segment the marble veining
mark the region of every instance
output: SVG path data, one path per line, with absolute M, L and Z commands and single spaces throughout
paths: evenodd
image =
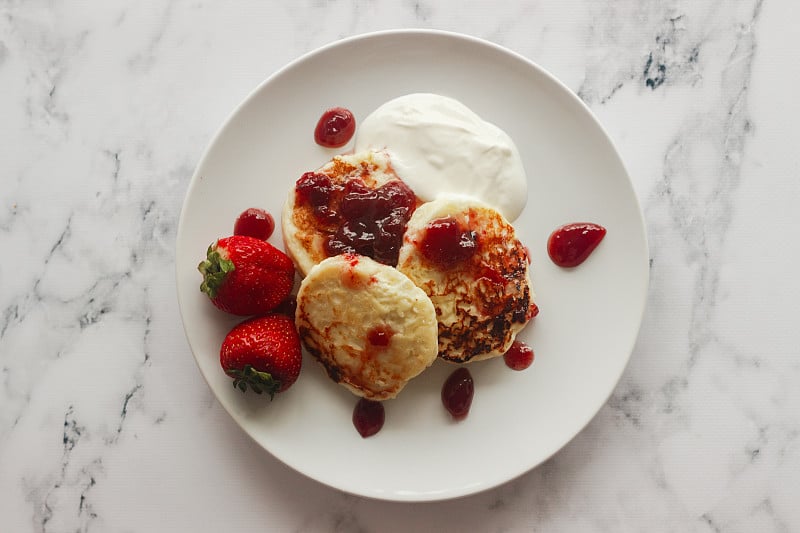
M 791 35 L 791 0 L 594 2 L 590 0 L 490 3 L 373 0 L 222 3 L 178 0 L 154 4 L 111 2 L 0 2 L 0 244 L 6 255 L 0 263 L 0 531 L 447 531 L 800 531 L 800 357 L 800 337 L 796 325 L 800 284 L 791 270 L 800 257 L 795 235 L 800 228 L 792 213 L 800 197 L 799 162 L 794 120 L 800 110 L 793 89 L 800 82 Z M 252 443 L 221 409 L 198 373 L 181 330 L 172 270 L 178 216 L 188 182 L 204 147 L 231 109 L 267 75 L 296 57 L 340 37 L 394 27 L 435 28 L 473 34 L 512 48 L 557 75 L 597 114 L 625 159 L 646 218 L 651 250 L 651 281 L 647 311 L 631 362 L 607 404 L 578 437 L 542 466 L 494 490 L 456 501 L 417 505 L 370 501 L 329 489 L 288 469 Z

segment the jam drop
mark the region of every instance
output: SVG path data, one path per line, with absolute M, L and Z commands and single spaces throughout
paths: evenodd
M 474 392 L 474 383 L 471 375 L 468 369 L 464 367 L 460 367 L 453 372 L 444 383 L 441 394 L 442 401 L 445 407 L 455 420 L 463 420 L 467 415 L 470 409 Z
M 249 208 L 240 214 L 236 220 L 234 226 L 234 235 L 241 235 L 253 237 L 265 241 L 273 234 L 275 227 L 275 223 L 273 217 L 263 209 L 255 208 Z
M 529 367 L 532 363 L 534 359 L 534 353 L 531 347 L 520 341 L 515 340 L 509 350 L 503 355 L 506 366 L 514 370 L 520 371 Z
M 346 145 L 354 134 L 356 126 L 356 122 L 352 112 L 344 108 L 339 107 L 335 107 L 324 112 L 317 123 L 314 134 L 315 142 L 320 145 L 329 148 L 337 148 Z
M 584 262 L 606 235 L 606 229 L 596 224 L 590 223 L 570 223 L 557 228 L 549 237 L 547 246 L 549 256 L 556 265 L 563 267 L 575 267 Z
M 374 401 L 362 398 L 356 403 L 352 418 L 354 426 L 363 438 L 369 437 L 379 432 L 384 425 L 385 417 L 385 411 L 381 402 Z
M 389 345 L 391 339 L 394 334 L 394 332 L 390 326 L 386 325 L 379 325 L 370 329 L 367 333 L 367 340 L 372 346 L 379 347 L 385 347 Z
M 450 216 L 432 220 L 427 224 L 423 238 L 420 244 L 421 254 L 428 260 L 445 270 L 469 258 L 477 251 L 478 245 L 476 233 L 462 228 L 456 219 Z

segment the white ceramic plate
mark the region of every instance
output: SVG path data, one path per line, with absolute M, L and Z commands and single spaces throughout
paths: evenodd
M 201 371 L 223 407 L 251 437 L 283 463 L 318 481 L 350 493 L 387 500 L 430 501 L 466 495 L 497 486 L 539 465 L 573 438 L 599 410 L 613 390 L 628 361 L 642 317 L 648 279 L 648 252 L 642 215 L 625 168 L 605 132 L 577 97 L 550 75 L 526 59 L 496 45 L 470 37 L 442 32 L 410 30 L 375 33 L 340 41 L 302 57 L 269 78 L 236 109 L 208 148 L 188 188 L 178 232 L 176 258 L 178 296 L 186 334 Z M 500 358 L 470 365 L 477 386 L 469 418 L 454 424 L 440 403 L 440 386 L 454 367 L 439 361 L 408 385 L 398 398 L 385 403 L 387 423 L 378 435 L 363 440 L 351 425 L 355 396 L 328 380 L 321 366 L 306 355 L 299 382 L 273 400 L 236 391 L 218 365 L 219 344 L 236 320 L 216 310 L 199 291 L 200 276 L 196 268 L 210 242 L 231 233 L 235 217 L 247 207 L 263 207 L 279 218 L 282 204 L 297 177 L 327 161 L 336 152 L 315 145 L 312 132 L 320 114 L 331 106 L 347 106 L 360 120 L 386 100 L 411 92 L 432 92 L 454 97 L 510 134 L 519 147 L 529 179 L 529 202 L 514 226 L 532 254 L 532 277 L 541 313 L 520 336 L 535 349 L 536 361 L 522 373 L 509 370 Z M 560 224 L 577 221 L 594 221 L 609 229 L 606 238 L 585 263 L 572 271 L 558 268 L 547 258 L 546 241 L 550 232 Z M 279 230 L 270 242 L 282 247 Z

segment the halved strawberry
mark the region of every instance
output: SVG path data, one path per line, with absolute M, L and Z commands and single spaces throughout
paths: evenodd
M 232 236 L 220 240 L 208 247 L 207 258 L 197 266 L 204 278 L 200 287 L 201 291 L 207 294 L 215 306 L 224 311 L 241 316 L 263 314 L 271 311 L 276 307 L 290 294 L 294 280 L 294 267 L 288 256 L 267 242 L 248 236 Z
M 249 388 L 257 394 L 266 393 L 271 396 L 284 391 L 295 382 L 301 370 L 302 358 L 300 339 L 292 319 L 282 314 L 274 314 L 250 319 L 235 326 L 228 334 L 223 342 L 220 352 L 220 363 L 226 374 L 234 379 L 233 386 L 244 392 Z

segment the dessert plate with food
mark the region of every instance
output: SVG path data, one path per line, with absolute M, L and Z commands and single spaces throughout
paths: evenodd
M 642 215 L 627 172 L 606 133 L 583 103 L 562 84 L 524 57 L 481 39 L 440 31 L 402 30 L 356 36 L 313 51 L 271 76 L 237 107 L 208 147 L 189 185 L 178 230 L 176 257 L 178 296 L 186 335 L 199 368 L 222 406 L 256 443 L 290 467 L 322 483 L 358 495 L 395 501 L 433 501 L 468 495 L 500 485 L 536 467 L 563 447 L 590 421 L 611 394 L 631 355 L 644 307 L 648 278 L 648 252 Z

